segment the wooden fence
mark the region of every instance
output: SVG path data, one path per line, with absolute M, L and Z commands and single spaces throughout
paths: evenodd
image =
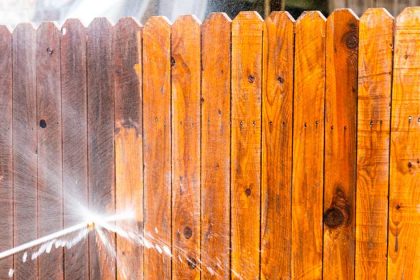
M 129 17 L 112 26 L 106 19 L 97 18 L 85 29 L 78 20 L 67 20 L 61 30 L 51 23 L 43 23 L 35 30 L 30 24 L 20 24 L 12 32 L 0 26 L 0 250 L 6 249 L 71 224 L 75 221 L 72 197 L 98 211 L 110 213 L 133 206 L 139 222 L 134 226 L 171 246 L 173 257 L 131 244 L 119 235 L 109 244 L 117 249 L 117 259 L 98 249 L 95 235 L 72 249 L 56 250 L 38 260 L 19 265 L 22 255 L 0 261 L 0 279 L 15 265 L 15 279 L 216 279 L 420 279 L 420 8 L 407 8 L 395 19 L 383 9 L 368 9 L 359 20 L 350 10 L 337 10 L 326 19 L 318 12 L 306 12 L 295 21 L 285 12 L 274 12 L 265 21 L 255 12 L 242 12 L 232 21 L 223 14 L 212 14 L 201 24 L 192 16 L 179 17 L 172 25 L 163 17 L 152 17 L 142 27 Z

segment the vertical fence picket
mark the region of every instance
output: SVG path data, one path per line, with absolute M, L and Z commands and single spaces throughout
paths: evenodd
M 264 39 L 263 77 L 262 114 L 262 157 L 261 230 L 261 279 L 278 279 L 283 278 L 287 279 L 291 277 L 291 187 L 292 164 L 293 88 L 294 42 L 294 19 L 286 12 L 274 12 L 265 20 Z
M 420 171 L 420 86 L 418 77 L 420 73 L 420 7 L 407 8 L 395 19 L 395 33 L 392 106 L 391 121 L 390 188 L 389 214 L 388 275 L 390 279 L 420 279 L 420 273 Z
M 359 28 L 358 83 L 358 110 L 357 133 L 357 179 L 356 202 L 356 232 L 355 279 L 386 279 L 387 247 L 389 154 L 389 139 L 391 88 L 393 29 L 393 18 L 385 9 L 368 9 L 360 19 Z
M 320 12 L 306 12 L 296 21 L 295 47 L 294 112 L 293 147 L 293 183 L 292 206 L 292 278 L 322 278 L 322 264 L 323 230 L 322 226 L 323 212 L 323 181 L 324 137 L 324 104 L 325 82 L 325 45 L 326 21 Z
M 88 174 L 89 196 L 89 208 L 98 214 L 113 215 L 115 210 L 114 130 L 114 78 L 112 66 L 112 25 L 104 18 L 95 18 L 88 28 L 87 51 L 88 127 Z M 103 230 L 98 230 L 89 236 L 90 279 L 115 279 L 115 259 L 106 247 L 115 248 L 115 234 L 110 233 Z
M 13 190 L 12 186 L 13 182 L 12 155 L 12 37 L 9 29 L 5 26 L 0 26 L 0 71 L 2 74 L 0 77 L 0 162 L 0 213 L 2 213 L 0 217 L 0 252 L 9 249 L 13 247 Z M 13 256 L 0 261 L 0 278 L 7 278 L 10 269 L 13 269 Z
M 14 245 L 17 246 L 37 238 L 37 143 L 36 80 L 36 33 L 32 25 L 28 24 L 18 24 L 13 31 L 13 123 L 12 131 L 13 151 L 13 175 L 14 203 Z M 17 279 L 36 279 L 38 271 L 38 260 L 29 261 L 22 265 L 22 258 L 24 253 L 14 254 L 14 262 L 16 270 L 14 277 Z
M 214 13 L 207 18 L 202 27 L 202 114 L 201 118 L 202 128 L 201 132 L 202 142 L 201 150 L 202 162 L 201 180 L 202 184 L 201 197 L 201 243 L 202 279 L 229 279 L 230 275 L 230 97 L 230 71 L 231 21 L 224 13 Z
M 172 168 L 172 179 L 173 183 L 172 194 L 172 228 L 173 250 L 172 273 L 174 279 L 200 279 L 200 273 L 200 163 L 200 76 L 201 69 L 200 24 L 197 19 L 192 16 L 182 16 L 177 19 L 172 27 L 172 55 L 171 59 L 172 69 Z
M 62 229 L 63 222 L 62 199 L 62 150 L 61 117 L 61 98 L 60 75 L 60 32 L 55 24 L 51 22 L 47 22 L 41 24 L 37 30 L 36 49 L 36 82 L 37 132 L 38 144 L 37 148 L 38 158 L 38 177 L 37 186 L 38 190 L 37 194 L 38 198 L 38 236 L 41 237 L 52 233 Z M 39 268 L 38 275 L 39 279 L 63 279 L 63 249 L 60 248 L 43 255 L 39 259 Z
M 232 78 L 231 157 L 231 228 L 232 259 L 231 268 L 232 279 L 254 279 L 259 278 L 260 266 L 260 212 L 261 162 L 261 109 L 262 87 L 262 51 L 263 20 L 256 12 L 242 12 L 232 21 Z
M 88 203 L 87 152 L 87 99 L 86 70 L 86 29 L 79 20 L 69 19 L 64 24 L 61 30 L 62 34 L 61 39 L 61 75 L 62 116 L 63 154 L 63 195 L 64 227 L 72 226 L 81 222 L 85 219 L 80 211 L 74 211 L 82 206 L 87 207 Z M 89 279 L 89 259 L 88 244 L 87 240 L 82 240 L 78 245 L 71 248 L 64 248 L 64 263 L 65 279 Z
M 326 50 L 326 82 L 325 105 L 325 131 L 324 212 L 323 279 L 354 279 L 355 225 L 356 159 L 357 85 L 357 76 L 358 18 L 349 9 L 341 9 L 333 12 L 327 19 Z
M 145 238 L 157 241 L 159 246 L 172 250 L 171 224 L 171 63 L 171 25 L 165 17 L 152 17 L 145 24 L 143 31 L 143 111 L 144 120 L 143 135 L 144 159 L 144 220 Z M 144 249 L 144 279 L 171 279 L 171 257 L 166 253 L 162 254 L 152 249 Z
M 117 213 L 122 213 L 133 210 L 135 217 L 134 221 L 122 221 L 116 225 L 124 230 L 143 234 L 143 159 L 142 138 L 143 134 L 142 105 L 142 88 L 141 27 L 133 18 L 127 17 L 120 20 L 113 28 L 112 53 L 115 93 L 115 133 L 116 209 Z M 117 268 L 117 279 L 143 279 L 143 247 L 117 234 L 117 264 L 122 263 Z

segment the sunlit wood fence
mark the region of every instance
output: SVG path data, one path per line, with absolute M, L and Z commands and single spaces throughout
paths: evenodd
M 116 235 L 109 245 L 116 248 L 116 258 L 97 247 L 97 236 L 91 234 L 88 240 L 71 249 L 56 250 L 41 258 L 16 268 L 15 279 L 190 279 L 354 279 L 420 279 L 420 8 L 407 8 L 395 19 L 383 9 L 368 9 L 359 20 L 350 10 L 337 10 L 326 19 L 318 12 L 306 12 L 295 21 L 287 13 L 274 12 L 265 21 L 255 12 L 242 12 L 232 21 L 223 14 L 212 14 L 202 24 L 191 16 L 180 17 L 172 25 L 163 17 L 152 17 L 142 26 L 129 17 L 113 25 L 103 18 L 96 19 L 86 28 L 77 20 L 68 20 L 60 29 L 51 23 L 43 23 L 36 30 L 29 24 L 18 25 L 12 32 L 0 26 L 0 249 L 6 249 L 74 223 L 70 197 L 79 197 L 81 204 L 103 214 L 134 207 L 137 215 L 137 230 L 172 247 L 172 258 L 156 249 L 139 247 Z M 0 278 L 23 257 L 17 254 L 13 259 L 0 261 Z

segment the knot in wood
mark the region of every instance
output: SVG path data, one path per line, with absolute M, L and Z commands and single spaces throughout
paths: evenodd
M 356 49 L 358 45 L 358 37 L 356 32 L 354 31 L 350 31 L 346 33 L 345 33 L 343 37 L 343 40 L 348 49 Z
M 187 226 L 188 227 L 185 227 L 183 232 L 184 236 L 186 239 L 190 239 L 192 236 L 192 230 L 191 228 Z
M 334 207 L 327 209 L 324 214 L 324 223 L 330 228 L 336 228 L 341 225 L 343 224 L 345 218 L 344 217 L 344 213 L 343 215 L 342 211 L 335 207 Z
M 197 265 L 197 261 L 193 258 L 192 257 L 188 257 L 187 259 L 187 263 L 190 269 L 195 269 Z

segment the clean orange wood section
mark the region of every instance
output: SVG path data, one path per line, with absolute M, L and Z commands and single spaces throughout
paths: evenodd
M 420 82 L 419 78 L 420 70 L 420 8 L 406 8 L 396 19 L 395 27 L 392 108 L 391 123 L 390 189 L 389 214 L 388 275 L 389 279 L 420 279 L 420 273 L 420 141 Z
M 122 221 L 116 225 L 122 229 L 139 234 L 143 234 L 143 156 L 142 141 L 143 137 L 142 102 L 142 70 L 141 27 L 133 18 L 127 17 L 122 19 L 113 27 L 112 40 L 112 56 L 114 76 L 115 112 L 115 146 L 116 212 L 132 211 L 135 218 L 131 221 Z M 117 235 L 117 262 L 122 263 L 117 268 L 117 279 L 143 279 L 143 266 L 138 264 L 143 262 L 143 247 L 139 246 L 132 241 Z
M 359 28 L 358 85 L 357 157 L 356 233 L 355 279 L 386 279 L 387 273 L 387 249 L 388 205 L 389 148 L 390 106 L 391 98 L 392 52 L 393 40 L 393 18 L 385 9 L 368 9 L 360 19 Z
M 209 16 L 202 26 L 202 64 L 201 135 L 202 139 L 201 146 L 201 244 L 201 258 L 202 266 L 201 279 L 230 279 L 230 117 L 231 81 L 230 77 L 231 55 L 230 51 L 231 41 L 231 20 L 224 13 L 216 13 Z
M 232 279 L 259 279 L 260 270 L 260 193 L 261 181 L 260 177 L 261 169 L 261 110 L 262 88 L 262 48 L 263 20 L 256 12 L 242 12 L 233 20 L 232 27 L 232 101 L 231 140 L 231 204 L 231 242 L 232 256 L 231 271 Z
M 84 221 L 83 212 L 75 212 L 74 209 L 78 209 L 81 205 L 88 205 L 87 166 L 87 105 L 86 64 L 86 29 L 79 20 L 72 19 L 66 21 L 61 29 L 62 33 L 60 45 L 61 57 L 61 89 L 62 133 L 63 141 L 62 145 L 63 175 L 62 179 L 63 191 L 63 202 L 64 228 Z M 88 244 L 87 240 L 83 240 L 79 245 L 70 249 L 64 248 L 64 265 L 65 279 L 73 278 L 82 280 L 89 279 L 89 259 Z
M 171 131 L 171 67 L 170 63 L 171 45 L 171 25 L 165 17 L 152 17 L 146 23 L 143 29 L 143 110 L 144 121 L 143 132 L 144 162 L 144 230 L 145 238 L 154 242 L 158 241 L 159 246 L 165 246 L 170 249 L 172 244 L 171 232 L 172 228 L 171 217 Z M 171 279 L 171 258 L 166 254 L 161 254 L 154 249 L 144 250 L 144 279 Z
M 36 78 L 37 116 L 38 127 L 37 128 L 38 179 L 37 184 L 38 189 L 37 193 L 38 207 L 38 236 L 41 237 L 52 233 L 62 229 L 63 221 L 62 188 L 62 140 L 61 111 L 60 72 L 60 39 L 61 33 L 55 24 L 51 23 L 42 23 L 37 30 L 36 59 Z M 40 257 L 39 262 L 38 279 L 63 279 L 64 275 L 63 260 L 63 249 L 60 248 Z
M 200 263 L 200 189 L 200 111 L 201 61 L 200 23 L 194 16 L 182 16 L 176 20 L 172 27 L 172 55 L 171 59 L 172 69 L 172 178 L 173 185 L 172 192 L 172 236 L 173 242 L 172 279 L 200 279 L 201 268 Z
M 0 220 L 0 251 L 6 250 L 13 247 L 13 177 L 12 154 L 12 36 L 10 30 L 5 26 L 0 26 L 0 71 L 2 74 L 0 77 L 0 107 L 0 174 L 1 178 L 0 183 L 0 213 L 2 213 Z M 0 261 L 0 277 L 9 273 L 9 269 L 13 267 L 13 257 L 9 257 Z
M 355 229 L 355 202 L 356 180 L 356 154 L 357 92 L 358 18 L 349 9 L 335 10 L 327 19 L 326 50 L 325 136 L 324 208 L 323 279 L 354 279 Z
M 309 279 L 317 279 L 322 277 L 323 225 L 323 197 L 324 121 L 325 71 L 325 53 L 326 21 L 320 12 L 306 12 L 296 21 L 295 47 L 294 96 L 293 169 L 292 220 L 292 279 L 298 279 L 302 278 Z
M 293 101 L 294 30 L 294 19 L 286 12 L 273 12 L 265 21 L 264 33 L 263 72 L 262 119 L 262 155 L 261 232 L 261 279 L 289 279 L 291 275 L 291 227 L 292 161 Z

